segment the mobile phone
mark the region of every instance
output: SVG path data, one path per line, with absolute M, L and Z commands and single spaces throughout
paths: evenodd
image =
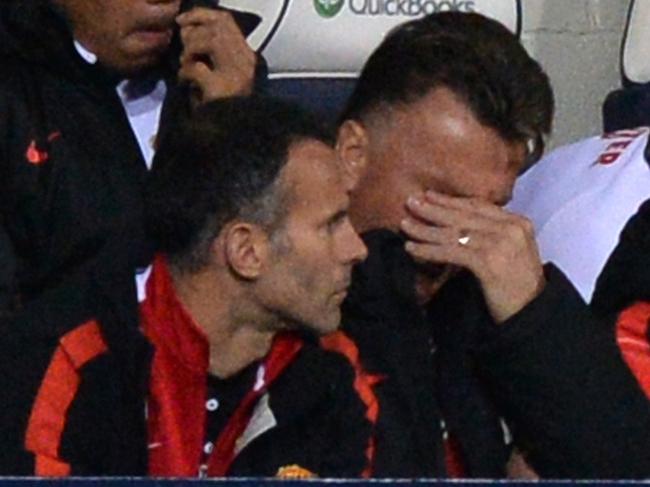
M 181 2 L 180 13 L 185 12 L 197 7 L 218 9 L 230 12 L 235 22 L 238 26 L 244 37 L 248 37 L 257 27 L 262 21 L 261 17 L 255 14 L 223 7 L 219 6 L 219 0 L 184 0 Z

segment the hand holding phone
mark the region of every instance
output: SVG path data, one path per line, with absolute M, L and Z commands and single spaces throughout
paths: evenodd
M 254 30 L 259 23 L 259 17 L 253 14 L 233 11 L 219 7 L 216 2 L 208 0 L 193 0 L 183 2 L 180 15 L 176 19 L 180 29 L 179 33 L 183 49 L 180 59 L 179 79 L 188 82 L 192 87 L 199 101 L 203 102 L 224 97 L 250 94 L 253 87 L 257 57 L 246 41 L 245 36 Z

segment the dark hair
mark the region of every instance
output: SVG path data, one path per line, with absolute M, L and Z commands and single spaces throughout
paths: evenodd
M 481 123 L 496 130 L 505 140 L 526 142 L 531 139 L 535 142 L 534 158 L 540 157 L 543 151 L 544 138 L 551 130 L 554 103 L 552 90 L 547 76 L 538 63 L 529 56 L 514 34 L 498 22 L 476 13 L 445 12 L 431 15 L 400 25 L 388 35 L 367 61 L 341 120 L 362 118 L 386 105 L 407 104 L 417 101 L 436 87 L 447 87 L 467 105 Z
M 158 250 L 167 254 L 171 264 L 183 271 L 195 272 L 207 263 L 210 245 L 225 223 L 235 218 L 241 218 L 263 225 L 270 232 L 274 231 L 283 219 L 288 189 L 278 183 L 279 174 L 286 163 L 291 145 L 307 139 L 317 140 L 331 146 L 335 143 L 333 134 L 310 115 L 298 107 L 275 99 L 259 97 L 240 97 L 207 103 L 163 138 L 155 159 L 146 192 L 146 212 L 147 230 Z

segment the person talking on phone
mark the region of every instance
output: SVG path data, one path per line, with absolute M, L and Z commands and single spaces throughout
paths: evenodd
M 134 263 L 146 261 L 149 252 L 142 228 L 142 194 L 158 141 L 187 107 L 187 93 L 193 98 L 193 105 L 218 98 L 253 93 L 265 79 L 264 63 L 248 45 L 244 36 L 254 29 L 259 20 L 255 15 L 218 8 L 217 2 L 169 0 L 8 0 L 0 4 L 0 50 L 3 62 L 0 78 L 0 170 L 2 174 L 2 213 L 0 217 L 0 310 L 10 311 L 24 306 L 47 291 L 84 275 L 106 257 L 112 259 L 111 239 L 120 241 Z

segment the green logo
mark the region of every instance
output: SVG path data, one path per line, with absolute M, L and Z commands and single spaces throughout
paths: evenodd
M 327 18 L 331 18 L 338 14 L 341 10 L 344 4 L 344 0 L 314 0 L 314 5 L 317 12 L 321 17 Z

